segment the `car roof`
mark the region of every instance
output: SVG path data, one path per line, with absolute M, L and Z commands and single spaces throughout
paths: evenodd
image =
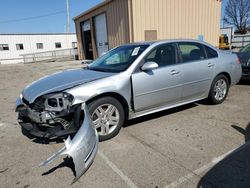
M 211 45 L 205 42 L 199 40 L 191 39 L 165 39 L 163 40 L 147 41 L 133 43 L 125 44 L 128 45 L 147 45 L 158 44 L 170 42 L 193 42 L 200 43 L 211 46 Z

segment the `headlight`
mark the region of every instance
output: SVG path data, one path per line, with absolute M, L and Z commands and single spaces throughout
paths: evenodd
M 63 94 L 63 98 L 67 100 L 72 103 L 74 99 L 74 98 L 71 94 L 67 93 L 61 93 Z
M 74 97 L 70 94 L 63 92 L 59 93 L 56 93 L 48 94 L 42 97 L 45 99 L 45 104 L 44 102 L 45 108 L 45 110 L 57 111 L 61 111 L 69 108 L 72 104 L 74 100 Z
M 19 97 L 21 98 L 19 99 L 23 99 L 23 94 L 21 93 Z

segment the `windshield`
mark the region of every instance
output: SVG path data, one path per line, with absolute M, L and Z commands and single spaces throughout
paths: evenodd
M 242 52 L 250 52 L 250 44 L 247 45 L 240 50 Z
M 108 52 L 104 55 L 94 61 L 87 68 L 91 70 L 93 70 L 105 72 L 121 72 L 127 69 L 136 59 L 149 45 L 129 45 L 125 46 L 121 46 L 114 49 Z

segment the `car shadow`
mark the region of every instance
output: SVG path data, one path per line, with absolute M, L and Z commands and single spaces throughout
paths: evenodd
M 130 120 L 126 121 L 123 127 L 125 128 L 128 127 L 141 123 L 143 123 L 143 122 L 155 119 L 168 115 L 183 111 L 197 106 L 199 105 L 196 103 L 191 103 L 189 104 L 177 107 L 162 111 L 151 114 L 144 116 L 140 117 Z
M 43 173 L 42 176 L 45 176 L 50 174 L 61 168 L 66 168 L 64 167 L 69 168 L 72 170 L 72 171 L 75 177 L 76 175 L 75 169 L 74 165 L 73 160 L 71 157 L 66 157 L 62 160 L 65 160 L 57 166 L 52 168 L 46 172 Z
M 250 186 L 250 121 L 249 123 L 245 129 L 242 128 L 235 125 L 232 125 L 232 129 L 233 128 L 240 133 L 245 136 L 245 144 L 244 144 L 235 150 L 231 153 L 225 158 L 217 164 L 202 177 L 197 186 L 199 188 L 215 188 L 213 187 L 220 188 L 249 188 Z
M 250 85 L 250 78 L 248 79 L 242 79 L 236 84 L 239 85 Z
M 55 143 L 55 144 L 59 143 L 63 143 L 65 138 L 66 139 L 68 138 L 66 137 L 54 138 L 50 139 L 52 138 L 40 137 L 38 137 L 31 135 L 28 131 L 23 128 L 21 128 L 21 130 L 22 134 L 32 141 L 33 142 L 39 144 L 51 144 Z

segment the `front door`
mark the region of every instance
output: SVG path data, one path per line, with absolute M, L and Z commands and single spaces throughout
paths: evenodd
M 177 62 L 177 55 L 176 48 L 175 44 L 164 44 L 157 47 L 148 54 L 144 60 L 144 62 L 153 61 L 157 63 L 159 67 L 151 71 L 143 71 L 139 70 L 132 75 L 132 79 L 134 102 L 134 107 L 137 112 L 151 108 L 168 105 L 172 105 L 176 103 L 180 100 L 181 94 L 180 72 Z
M 105 53 L 109 50 L 108 43 L 107 34 L 106 17 L 105 13 L 99 15 L 94 18 L 95 28 L 95 34 L 96 40 L 97 52 L 99 57 Z

